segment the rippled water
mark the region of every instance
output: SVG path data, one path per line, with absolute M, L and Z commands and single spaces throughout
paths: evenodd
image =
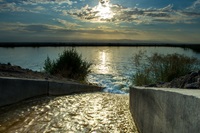
M 139 52 L 140 50 L 145 51 L 149 54 L 156 52 L 164 54 L 176 53 L 183 54 L 187 56 L 192 56 L 200 58 L 200 54 L 195 53 L 191 50 L 186 50 L 182 48 L 166 47 L 76 47 L 77 51 L 88 61 L 93 63 L 92 68 L 91 66 L 92 73 L 88 75 L 88 81 L 91 83 L 95 83 L 106 88 L 105 90 L 106 92 L 119 93 L 123 94 L 128 92 L 130 86 L 132 82 L 132 75 L 134 74 L 134 70 L 132 60 L 133 55 Z M 5 63 L 9 63 L 19 65 L 25 68 L 28 68 L 33 70 L 42 71 L 43 69 L 44 61 L 48 55 L 52 59 L 56 59 L 61 52 L 65 49 L 72 48 L 70 47 L 41 47 L 37 48 L 27 47 L 22 47 L 20 48 L 0 48 L 0 62 Z
M 89 93 L 87 94 L 83 94 L 66 96 L 58 97 L 43 97 L 43 98 L 26 101 L 16 105 L 13 105 L 8 107 L 0 108 L 0 132 L 15 133 L 20 132 L 39 133 L 45 133 L 49 132 L 54 133 L 54 132 L 59 133 L 116 133 L 137 133 L 137 130 L 134 123 L 133 123 L 131 115 L 129 111 L 129 99 L 127 95 L 123 95 L 106 93 Z

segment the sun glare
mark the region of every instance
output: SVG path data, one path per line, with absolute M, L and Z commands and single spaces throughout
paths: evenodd
M 101 20 L 111 19 L 114 15 L 110 8 L 110 5 L 108 0 L 99 0 L 99 4 L 97 5 L 96 10 L 98 13 L 97 12 L 96 16 L 99 17 L 100 21 Z
M 106 51 L 101 51 L 100 53 L 99 51 L 99 55 L 100 65 L 98 67 L 99 72 L 103 74 L 109 73 L 110 70 L 109 69 L 107 62 L 109 59 L 108 53 L 104 52 Z

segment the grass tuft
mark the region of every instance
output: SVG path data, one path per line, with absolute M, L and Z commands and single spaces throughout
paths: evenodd
M 189 72 L 198 70 L 199 66 L 200 66 L 200 62 L 197 58 L 184 56 L 185 55 L 175 54 L 170 54 L 166 55 L 155 53 L 150 56 L 148 56 L 143 52 L 140 51 L 138 54 L 134 55 L 133 61 L 135 66 L 136 72 L 134 76 L 133 77 L 133 84 L 139 86 L 143 85 L 152 84 L 159 82 L 168 82 L 172 80 L 181 76 L 183 76 L 189 73 Z
M 44 68 L 45 72 L 46 72 L 53 75 L 58 75 L 66 78 L 75 79 L 80 81 L 84 81 L 86 77 L 90 71 L 90 69 L 89 69 L 92 64 L 82 59 L 82 55 L 79 55 L 76 50 L 72 48 L 73 49 L 63 51 L 63 53 L 58 56 L 60 57 L 56 60 L 51 60 L 48 56 L 46 60 L 45 59 Z

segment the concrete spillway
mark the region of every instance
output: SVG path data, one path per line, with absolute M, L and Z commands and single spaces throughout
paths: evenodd
M 199 133 L 200 129 L 200 90 L 177 89 L 163 88 L 155 88 L 135 87 L 130 87 L 130 110 L 140 133 Z
M 76 93 L 91 92 L 102 91 L 103 88 L 95 86 L 68 81 L 69 82 L 61 82 L 48 80 L 38 79 L 27 79 L 8 77 L 0 77 L 0 106 L 3 106 L 19 102 L 20 101 L 34 97 L 40 96 L 43 95 L 63 95 Z
M 18 132 L 23 133 L 29 132 L 34 133 L 48 133 L 46 132 L 55 133 L 138 133 L 136 128 L 133 122 L 129 109 L 129 99 L 128 95 L 124 95 L 114 94 L 108 93 L 99 92 L 95 93 L 91 93 L 77 94 L 62 96 L 50 96 L 27 100 L 13 105 L 0 108 L 0 132 L 3 133 L 5 132 L 8 133 Z

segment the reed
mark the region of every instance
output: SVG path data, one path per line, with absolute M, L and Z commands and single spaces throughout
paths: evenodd
M 141 52 L 141 50 L 138 54 L 134 55 L 134 56 L 133 60 L 136 72 L 133 77 L 133 84 L 139 86 L 143 85 L 152 84 L 159 82 L 168 82 L 174 79 L 187 74 L 190 72 L 198 70 L 200 65 L 200 61 L 196 58 L 192 57 L 188 57 L 184 55 L 176 54 L 168 54 L 166 55 L 155 53 L 150 56 L 146 55 L 145 52 Z

